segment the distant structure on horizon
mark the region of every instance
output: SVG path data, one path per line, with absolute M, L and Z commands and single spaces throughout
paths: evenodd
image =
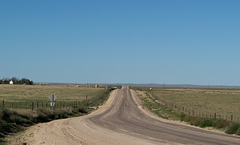
M 13 85 L 13 81 L 12 80 L 8 83 L 11 85 Z

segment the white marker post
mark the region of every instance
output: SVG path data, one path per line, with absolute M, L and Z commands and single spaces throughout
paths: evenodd
M 49 97 L 50 101 L 51 101 L 50 105 L 52 108 L 52 114 L 53 112 L 53 108 L 55 104 L 54 100 L 55 101 L 57 97 L 53 94 L 50 96 Z

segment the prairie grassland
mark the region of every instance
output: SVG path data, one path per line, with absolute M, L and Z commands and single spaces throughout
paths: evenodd
M 0 85 L 0 97 L 5 99 L 0 105 L 0 143 L 7 143 L 4 137 L 10 133 L 15 133 L 22 130 L 26 127 L 41 122 L 47 122 L 52 120 L 83 115 L 88 113 L 95 109 L 100 105 L 104 103 L 108 99 L 109 93 L 114 89 L 110 87 L 108 89 L 102 88 L 87 88 L 83 85 L 36 85 L 32 86 L 18 85 Z M 50 101 L 48 98 L 52 93 L 56 94 L 58 100 L 54 107 L 50 107 Z M 85 100 L 85 99 L 87 94 L 89 99 Z
M 88 87 L 87 89 L 85 85 L 0 85 L 0 97 L 1 101 L 3 99 L 8 102 L 24 102 L 29 101 L 38 102 L 36 101 L 43 102 L 50 101 L 48 97 L 53 94 L 55 94 L 57 98 L 57 101 L 67 102 L 76 101 L 81 101 L 85 99 L 87 94 L 89 100 L 90 98 L 96 97 L 104 93 L 105 89 L 103 88 L 96 88 Z
M 175 107 L 182 111 L 187 112 L 191 115 L 203 117 L 214 117 L 215 112 L 216 114 L 216 118 L 221 118 L 229 120 L 231 120 L 231 116 L 233 116 L 233 121 L 239 121 L 240 117 L 240 89 L 225 89 L 203 88 L 171 88 L 153 87 L 151 91 L 149 91 L 149 87 L 132 87 L 135 89 L 146 91 L 154 96 L 154 98 L 170 107 L 175 108 Z

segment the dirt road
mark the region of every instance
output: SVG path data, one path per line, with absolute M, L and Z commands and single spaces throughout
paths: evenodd
M 103 145 L 107 144 L 116 145 L 124 144 L 128 145 L 153 144 L 198 144 L 207 145 L 205 144 L 226 145 L 233 144 L 240 145 L 240 137 L 212 131 L 210 131 L 176 122 L 165 120 L 151 115 L 140 106 L 138 102 L 139 102 L 133 90 L 128 89 L 128 87 L 123 87 L 122 89 L 113 91 L 109 99 L 100 109 L 89 115 L 80 117 L 53 121 L 49 123 L 44 123 L 33 126 L 23 134 L 19 136 L 17 141 L 12 144 L 20 143 L 35 144 L 60 145 L 75 145 L 79 144 L 88 145 Z

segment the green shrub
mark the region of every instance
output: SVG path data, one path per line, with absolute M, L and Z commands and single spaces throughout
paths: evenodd
M 190 121 L 192 117 L 187 115 L 183 118 L 183 121 L 187 122 L 191 122 Z
M 84 108 L 78 108 L 78 112 L 83 113 L 88 113 L 88 111 Z
M 42 113 L 38 113 L 40 114 L 34 119 L 32 120 L 36 123 L 41 122 L 47 122 L 51 121 L 51 119 L 47 117 L 46 116 L 46 115 Z
M 191 125 L 199 126 L 199 125 L 202 120 L 201 118 L 197 117 L 190 117 L 190 121 L 189 121 Z
M 229 122 L 225 120 L 221 119 L 219 119 L 215 121 L 213 126 L 217 128 L 217 129 L 224 128 L 228 126 L 229 126 Z
M 240 123 L 232 123 L 225 132 L 225 133 L 230 134 L 235 134 L 240 127 Z
M 213 120 L 209 119 L 205 119 L 199 122 L 199 127 L 204 128 L 205 127 L 209 127 L 213 126 L 214 122 Z
M 236 135 L 240 135 L 240 128 L 238 128 L 238 129 L 235 133 Z
M 7 109 L 4 109 L 2 112 L 3 116 L 2 114 L 2 119 L 8 122 L 11 122 L 10 117 L 11 116 L 15 114 L 16 113 Z
M 14 114 L 10 116 L 9 119 L 9 121 L 10 119 L 12 123 L 20 124 L 20 125 L 30 122 L 28 121 L 24 118 L 20 116 L 16 115 L 18 114 Z
M 183 121 L 184 121 L 184 119 L 186 115 L 187 114 L 181 113 L 180 116 L 180 120 Z
M 10 132 L 16 132 L 17 128 L 16 126 L 1 119 L 0 120 L 0 132 L 5 135 L 6 135 Z

